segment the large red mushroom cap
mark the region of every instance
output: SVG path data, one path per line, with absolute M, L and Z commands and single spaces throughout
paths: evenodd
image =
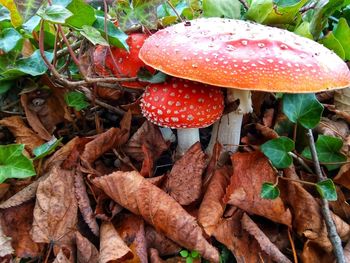
M 142 97 L 141 104 L 142 113 L 148 120 L 160 126 L 174 128 L 201 128 L 209 126 L 220 118 L 223 112 L 224 106 L 224 98 L 221 90 L 216 87 L 214 87 L 203 84 L 176 78 L 172 78 L 169 82 L 156 84 L 152 84 L 147 87 Z
M 107 46 L 97 46 L 94 52 L 94 61 L 95 71 L 98 75 L 105 76 L 128 77 L 136 77 L 139 70 L 143 67 L 153 73 L 154 69 L 151 67 L 146 65 L 139 57 L 139 51 L 144 43 L 144 42 L 148 37 L 148 35 L 140 33 L 131 33 L 126 41 L 129 47 L 129 52 L 121 48 L 111 47 L 112 57 Z M 122 85 L 128 87 L 135 87 L 133 88 L 143 87 L 147 85 L 147 83 L 133 82 L 123 82 Z M 115 66 L 115 62 L 118 67 L 117 69 Z
M 345 63 L 334 53 L 323 46 L 309 39 L 301 37 L 288 31 L 244 21 L 220 18 L 200 18 L 192 21 L 188 24 L 180 23 L 157 32 L 146 40 L 138 55 L 147 64 L 170 75 L 213 85 L 248 90 L 256 90 L 274 92 L 301 93 L 316 92 L 329 89 L 337 89 L 350 86 L 350 73 Z

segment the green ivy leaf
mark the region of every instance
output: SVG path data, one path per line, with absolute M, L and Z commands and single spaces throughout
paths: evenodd
M 62 24 L 65 23 L 66 19 L 67 19 L 73 15 L 74 14 L 67 9 L 59 5 L 52 5 L 50 6 L 45 7 L 47 8 L 43 8 L 38 11 L 38 15 L 44 19 L 53 23 L 58 23 Z
M 29 0 L 25 1 L 21 0 L 14 0 L 15 3 L 18 11 L 22 18 L 24 23 L 25 22 L 27 21 L 33 16 L 34 16 L 39 9 L 43 2 L 43 0 Z
M 309 27 L 310 29 L 310 23 L 306 21 L 303 21 L 294 31 L 295 34 L 308 38 L 313 40 L 313 37 L 311 33 Z
M 7 53 L 13 50 L 19 43 L 23 38 L 21 34 L 17 32 L 14 28 L 5 28 L 0 34 L 0 49 Z
M 345 18 L 340 18 L 338 23 L 334 30 L 333 31 L 334 35 L 338 40 L 343 48 L 345 53 L 345 58 L 346 60 L 350 60 L 350 28 Z M 336 51 L 335 52 L 338 54 Z
M 199 252 L 194 250 L 193 252 L 192 250 L 190 255 L 193 259 L 197 258 L 201 257 L 200 256 Z
M 79 111 L 88 107 L 89 105 L 89 104 L 86 100 L 86 96 L 82 93 L 73 91 L 71 92 L 66 93 L 64 97 L 66 102 L 68 106 L 72 107 L 76 110 Z
M 245 14 L 248 19 L 253 20 L 259 23 L 263 23 L 269 14 L 270 13 L 274 11 L 273 8 L 273 1 L 271 0 L 252 0 L 249 8 L 246 14 Z
M 343 6 L 344 1 L 342 0 L 320 0 L 316 2 L 316 3 L 310 24 L 310 30 L 315 39 L 319 38 L 323 29 L 324 29 L 328 22 L 328 18 L 337 10 Z
M 71 12 L 72 12 L 73 16 L 69 17 L 66 21 L 67 24 L 73 27 L 77 28 L 81 28 L 85 25 L 91 26 L 94 22 L 96 19 L 95 15 L 94 8 L 87 4 L 82 0 L 73 0 L 67 7 L 67 9 Z
M 181 257 L 184 257 L 185 258 L 189 256 L 189 252 L 186 250 L 181 250 L 180 253 Z
M 166 79 L 167 75 L 162 72 L 159 72 L 153 75 L 147 70 L 146 69 L 142 69 L 138 72 L 137 76 L 140 81 L 144 82 L 153 83 L 151 84 L 162 83 L 166 81 Z
M 321 103 L 316 98 L 315 94 L 285 94 L 283 97 L 283 111 L 289 119 L 292 122 L 301 124 L 304 128 L 310 129 L 314 128 L 319 122 L 323 111 L 323 107 Z
M 95 28 L 91 26 L 86 25 L 85 24 L 80 32 L 84 37 L 85 37 L 93 44 L 95 45 L 98 44 L 102 45 L 107 46 L 109 45 L 107 41 L 103 38 L 100 32 Z
M 292 158 L 289 153 L 289 152 L 293 150 L 295 146 L 293 141 L 287 137 L 285 137 L 281 136 L 281 137 L 274 139 L 268 141 L 262 145 L 261 146 L 261 151 L 269 158 L 275 168 L 285 168 L 289 167 L 292 163 Z
M 127 43 L 126 42 L 128 35 L 114 25 L 111 21 L 107 20 L 107 27 L 108 39 L 111 45 L 121 48 L 123 48 L 129 51 L 129 47 Z M 100 11 L 96 11 L 96 20 L 92 26 L 99 30 L 102 35 L 105 36 L 104 19 L 104 13 Z
M 347 157 L 339 152 L 343 145 L 343 143 L 341 139 L 335 137 L 323 135 L 320 135 L 315 143 L 317 155 L 321 163 L 324 163 L 328 170 L 333 170 L 338 168 L 342 165 L 340 164 L 327 164 L 325 163 L 336 162 L 345 162 Z M 312 158 L 311 153 L 309 148 L 306 148 L 302 153 L 303 156 L 308 159 L 312 160 Z
M 59 145 L 63 138 L 61 138 L 58 140 L 54 136 L 54 138 L 47 142 L 37 147 L 33 150 L 33 154 L 35 155 L 35 160 L 37 159 L 41 159 L 54 152 L 58 145 Z
M 326 179 L 326 180 L 319 182 L 316 184 L 316 188 L 319 193 L 321 196 L 323 198 L 329 201 L 336 201 L 337 199 L 337 194 L 335 186 L 332 180 L 330 179 Z
M 187 257 L 186 259 L 186 263 L 193 263 L 193 258 L 191 257 Z
M 203 0 L 203 16 L 206 17 L 220 17 L 237 19 L 240 18 L 241 5 L 239 1 L 237 0 Z
M 13 144 L 11 145 L 0 145 L 0 183 L 4 182 L 7 178 L 26 178 L 32 176 L 36 174 L 32 161 L 26 157 L 23 153 L 24 148 L 24 144 Z
M 0 81 L 9 80 L 10 80 L 26 75 L 36 76 L 44 74 L 47 70 L 46 64 L 43 61 L 39 50 L 35 50 L 31 56 L 26 58 L 22 58 L 16 61 L 17 62 L 13 65 L 8 65 L 8 69 L 2 72 L 1 73 Z M 52 61 L 53 57 L 53 53 L 48 52 L 44 51 L 46 56 L 49 61 Z
M 345 59 L 345 51 L 342 45 L 338 39 L 334 36 L 333 32 L 329 32 L 326 36 L 318 41 L 318 42 L 322 44 L 328 48 L 334 51 L 340 58 Z
M 25 31 L 30 34 L 39 26 L 41 19 L 42 18 L 37 15 L 36 15 L 32 17 L 26 22 L 22 25 L 22 26 Z
M 268 199 L 273 200 L 279 197 L 280 193 L 279 188 L 273 184 L 268 182 L 264 182 L 262 186 L 260 196 L 264 199 Z

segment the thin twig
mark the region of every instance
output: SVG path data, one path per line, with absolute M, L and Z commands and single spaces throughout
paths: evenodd
M 243 6 L 247 11 L 249 9 L 249 5 L 247 1 L 245 0 L 239 0 L 239 1 Z
M 314 173 L 310 167 L 306 164 L 302 158 L 292 152 L 289 152 L 290 155 L 304 167 L 309 173 L 314 174 Z
M 335 224 L 332 218 L 330 208 L 329 210 L 329 205 L 327 200 L 321 197 L 322 205 L 321 209 L 327 228 L 328 232 L 328 236 L 333 246 L 334 254 L 338 263 L 344 263 L 346 262 L 342 245 L 341 240 L 337 232 Z M 307 135 L 308 135 L 310 147 L 311 154 L 314 164 L 315 169 L 318 180 L 320 182 L 326 179 L 323 175 L 321 169 L 317 154 L 314 140 L 312 130 L 308 129 Z
M 293 239 L 291 235 L 291 228 L 288 228 L 287 233 L 288 233 L 288 237 L 290 242 L 293 254 L 294 263 L 298 263 L 298 259 L 296 251 L 295 246 Z
M 57 59 L 62 57 L 68 54 L 69 54 L 68 48 L 66 47 L 58 51 L 57 52 Z M 78 40 L 78 41 L 71 44 L 70 46 L 72 50 L 76 50 L 76 49 L 80 48 L 81 40 Z
M 181 22 L 185 22 L 177 11 L 175 7 L 172 5 L 171 1 L 168 0 L 167 3 L 171 8 L 174 12 Z

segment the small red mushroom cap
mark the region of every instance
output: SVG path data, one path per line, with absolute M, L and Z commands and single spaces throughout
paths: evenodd
M 146 40 L 138 55 L 147 64 L 172 76 L 201 82 L 217 86 L 247 90 L 255 90 L 275 92 L 300 93 L 316 92 L 331 89 L 337 89 L 350 86 L 350 73 L 345 63 L 333 52 L 318 43 L 285 30 L 252 23 L 245 21 L 221 18 L 200 18 L 192 21 L 188 24 L 180 23 L 158 31 Z
M 98 75 L 105 76 L 128 77 L 136 77 L 139 70 L 144 67 L 148 70 L 153 73 L 154 71 L 153 67 L 148 66 L 138 57 L 140 49 L 148 37 L 148 35 L 140 33 L 131 33 L 126 41 L 129 47 L 129 52 L 121 48 L 113 47 L 111 49 L 113 57 L 111 56 L 107 47 L 105 46 L 97 46 L 94 52 L 94 61 L 95 71 Z M 128 87 L 143 87 L 147 85 L 146 83 L 134 82 L 123 82 L 122 85 Z M 114 60 L 118 68 L 115 67 Z
M 172 78 L 169 82 L 157 84 L 152 84 L 146 88 L 141 100 L 141 107 L 143 115 L 151 122 L 160 126 L 174 128 L 201 128 L 209 126 L 220 118 L 223 112 L 224 106 L 224 100 L 222 92 L 219 88 L 186 80 L 176 78 Z

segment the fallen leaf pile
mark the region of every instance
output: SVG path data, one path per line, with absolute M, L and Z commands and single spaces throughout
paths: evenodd
M 196 143 L 181 158 L 174 160 L 176 144 L 164 139 L 159 128 L 140 117 L 136 100 L 123 101 L 128 110 L 119 116 L 106 110 L 78 112 L 66 107 L 59 89 L 52 87 L 44 92 L 31 91 L 20 95 L 25 118 L 11 116 L 2 118 L 0 124 L 12 140 L 6 143 L 25 144 L 25 156 L 34 157 L 33 150 L 55 136 L 64 138 L 58 148 L 50 155 L 41 160 L 33 160 L 37 176 L 21 180 L 9 179 L 0 185 L 0 263 L 22 258 L 30 258 L 28 262 L 143 262 L 186 262 L 186 258 L 179 256 L 182 250 L 199 252 L 200 258 L 192 262 L 236 262 L 240 263 L 273 262 L 283 263 L 294 262 L 334 262 L 333 250 L 322 215 L 319 196 L 314 189 L 295 181 L 279 180 L 280 197 L 274 200 L 262 199 L 260 193 L 263 182 L 276 183 L 278 174 L 269 161 L 259 150 L 260 145 L 270 139 L 279 137 L 274 128 L 285 128 L 285 116 L 280 114 L 279 107 L 268 94 L 255 95 L 255 120 L 250 116 L 246 116 L 241 143 L 245 145 L 225 163 L 220 162 L 219 154 L 222 147 L 217 143 L 211 156 L 205 153 L 200 143 Z M 350 208 L 347 201 L 350 197 L 350 166 L 346 163 L 333 178 L 337 184 L 338 200 L 330 203 L 337 230 L 344 244 L 346 256 L 350 263 Z M 316 130 L 320 134 L 336 136 L 344 141 L 343 152 L 348 153 L 349 141 L 348 119 L 339 116 L 333 119 L 334 113 L 329 109 L 329 117 L 324 117 Z M 301 166 L 292 166 L 281 171 L 287 179 L 311 179 L 315 176 Z M 114 100 L 124 98 L 124 94 L 120 93 Z

